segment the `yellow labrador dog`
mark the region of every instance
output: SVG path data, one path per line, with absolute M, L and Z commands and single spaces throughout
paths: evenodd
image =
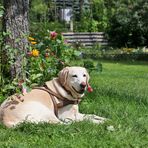
M 31 90 L 32 91 L 23 95 L 15 95 L 11 96 L 2 103 L 0 109 L 0 121 L 8 127 L 12 127 L 19 124 L 20 123 L 25 122 L 40 123 L 38 122 L 59 123 L 68 123 L 72 121 L 78 121 L 89 120 L 95 123 L 102 123 L 106 119 L 95 115 L 88 115 L 80 113 L 79 112 L 78 105 L 81 99 L 84 95 L 85 90 L 89 87 L 90 90 L 90 87 L 88 83 L 89 79 L 89 76 L 85 68 L 81 67 L 66 67 L 59 73 L 58 78 L 54 78 L 53 80 L 46 82 L 44 86 L 42 87 L 37 87 Z

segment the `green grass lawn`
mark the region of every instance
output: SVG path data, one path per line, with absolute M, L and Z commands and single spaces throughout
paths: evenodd
M 33 147 L 38 148 L 47 148 L 45 147 L 54 148 L 111 148 L 144 148 L 148 147 L 148 66 L 143 64 L 127 64 L 111 63 L 103 62 L 103 73 L 94 72 L 91 73 L 91 79 L 90 81 L 94 90 L 94 92 L 90 94 L 87 93 L 84 99 L 80 105 L 80 111 L 84 113 L 93 113 L 100 116 L 105 117 L 110 120 L 104 124 L 100 125 L 96 125 L 90 122 L 86 122 L 74 123 L 70 125 L 55 125 L 43 124 L 37 125 L 29 124 L 21 125 L 14 129 L 8 129 L 2 125 L 0 125 L 0 148 L 7 147 L 16 148 L 14 147 L 27 148 Z M 108 127 L 113 126 L 114 128 L 113 130 Z

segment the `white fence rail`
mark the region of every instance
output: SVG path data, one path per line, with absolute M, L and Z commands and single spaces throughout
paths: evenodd
M 103 32 L 82 32 L 76 33 L 72 32 L 68 32 L 66 33 L 62 33 L 64 37 L 67 41 L 69 43 L 73 45 L 78 44 L 82 45 L 89 48 L 92 47 L 94 47 L 96 45 L 108 45 L 108 41 L 105 36 L 105 33 Z

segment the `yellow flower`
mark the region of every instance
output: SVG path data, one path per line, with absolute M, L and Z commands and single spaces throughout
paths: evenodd
M 36 40 L 32 37 L 29 37 L 27 38 L 31 41 L 32 41 Z
M 133 48 L 122 48 L 122 50 L 126 53 L 130 53 L 135 49 Z
M 33 45 L 37 44 L 37 42 L 33 41 L 31 41 L 32 46 Z
M 32 51 L 32 55 L 35 57 L 38 57 L 39 55 L 39 51 L 37 49 L 33 49 Z

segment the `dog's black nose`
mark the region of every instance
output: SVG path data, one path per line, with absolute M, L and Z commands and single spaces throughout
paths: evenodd
M 86 87 L 86 83 L 84 82 L 83 81 L 80 85 L 81 88 L 85 88 Z

